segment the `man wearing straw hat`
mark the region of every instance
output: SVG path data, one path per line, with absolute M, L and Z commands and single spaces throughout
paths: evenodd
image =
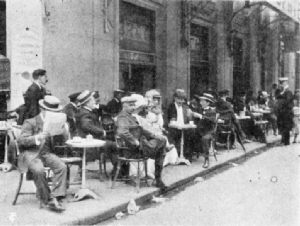
M 62 198 L 64 198 L 66 194 L 67 166 L 59 157 L 52 153 L 53 141 L 60 139 L 67 140 L 67 132 L 65 128 L 64 131 L 61 135 L 51 137 L 47 132 L 43 131 L 46 113 L 49 112 L 58 112 L 62 110 L 59 99 L 53 96 L 46 96 L 41 100 L 39 102 L 40 110 L 40 114 L 32 118 L 25 120 L 18 141 L 20 148 L 24 150 L 19 156 L 18 165 L 19 169 L 26 171 L 27 169 L 33 174 L 33 178 L 37 189 L 37 196 L 41 199 L 42 203 L 48 206 L 52 210 L 60 212 L 66 209 L 62 205 Z M 53 182 L 52 191 L 50 192 L 44 170 L 44 166 L 48 167 L 52 170 L 54 174 L 52 182 Z M 59 113 L 64 115 L 63 113 Z
M 201 150 L 204 155 L 204 160 L 203 168 L 208 168 L 209 166 L 209 150 L 211 145 L 212 135 L 214 132 L 214 127 L 216 123 L 216 114 L 215 110 L 210 107 L 211 104 L 215 103 L 214 97 L 210 94 L 206 93 L 203 93 L 203 95 L 199 97 L 201 106 L 202 108 L 200 113 L 201 115 L 200 119 L 197 124 L 197 133 L 201 138 Z

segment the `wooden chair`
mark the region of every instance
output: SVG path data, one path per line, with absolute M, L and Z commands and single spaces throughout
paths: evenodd
M 217 124 L 216 127 L 216 137 L 223 136 L 227 137 L 226 138 L 226 146 L 228 151 L 229 151 L 232 144 L 231 139 L 230 141 L 231 136 L 235 136 L 232 119 L 230 115 L 223 117 L 225 116 L 220 115 L 218 118 Z
M 128 164 L 133 163 L 137 163 L 137 174 L 135 182 L 136 184 L 136 189 L 138 193 L 140 189 L 140 183 L 142 179 L 140 174 L 141 168 L 141 163 L 144 163 L 145 175 L 144 179 L 148 187 L 149 185 L 147 179 L 148 176 L 147 171 L 147 163 L 148 157 L 144 157 L 141 150 L 138 150 L 141 157 L 139 158 L 128 158 L 124 157 L 124 151 L 130 151 L 130 148 L 126 146 L 125 141 L 119 137 L 117 135 L 116 138 L 116 143 L 118 151 L 117 164 L 117 169 L 113 179 L 111 188 L 113 189 L 115 187 L 115 183 L 119 175 L 120 169 L 122 165 L 122 164 L 126 163 Z M 127 181 L 132 179 L 128 178 L 126 179 L 120 179 Z M 137 150 L 133 150 L 131 151 L 135 151 Z
M 61 157 L 62 161 L 67 165 L 67 187 L 69 187 L 71 185 L 79 185 L 81 184 L 81 180 L 80 182 L 70 182 L 70 166 L 75 164 L 77 165 L 81 163 L 82 162 L 82 158 L 78 157 Z M 36 194 L 36 192 L 21 192 L 22 185 L 24 180 L 24 177 L 29 173 L 27 169 L 27 171 L 23 171 L 18 169 L 20 173 L 19 183 L 18 184 L 12 205 L 16 205 L 19 195 L 25 195 Z M 17 140 L 17 138 L 13 130 L 12 133 L 14 140 L 17 153 L 17 157 L 19 156 L 20 152 L 19 146 Z M 45 167 L 45 175 L 47 178 L 50 181 L 50 167 Z M 42 202 L 40 202 L 40 207 L 42 207 Z M 49 182 L 49 186 L 51 186 L 51 183 L 52 182 Z

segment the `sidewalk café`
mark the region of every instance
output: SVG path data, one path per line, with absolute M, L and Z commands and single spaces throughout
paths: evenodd
M 103 195 L 96 189 L 105 186 L 105 190 L 109 188 L 113 194 L 122 187 L 133 187 L 137 195 L 148 187 L 156 187 L 162 192 L 168 191 L 169 177 L 174 178 L 172 171 L 179 171 L 184 164 L 185 172 L 209 168 L 213 165 L 218 164 L 218 159 L 226 159 L 225 153 L 243 154 L 237 147 L 241 147 L 247 154 L 247 143 L 266 143 L 270 128 L 268 119 L 264 118 L 264 114 L 270 114 L 271 110 L 267 105 L 269 95 L 265 95 L 265 103 L 260 99 L 260 105 L 256 104 L 254 99 L 246 104 L 244 98 L 230 102 L 228 98 L 229 92 L 225 91 L 219 92 L 219 96 L 208 93 L 204 93 L 188 101 L 184 89 L 176 89 L 174 93 L 174 102 L 168 107 L 168 111 L 163 114 L 161 104 L 161 93 L 157 90 L 146 91 L 145 96 L 135 93 L 128 93 L 121 90 L 115 90 L 113 99 L 105 104 L 99 103 L 99 93 L 86 90 L 69 95 L 70 103 L 63 107 L 55 96 L 45 94 L 38 102 L 39 111 L 35 117 L 25 119 L 21 126 L 19 122 L 20 113 L 19 108 L 9 114 L 6 121 L 1 122 L 1 134 L 4 139 L 3 145 L 4 155 L 0 166 L 2 171 L 8 175 L 14 175 L 15 184 L 9 191 L 12 205 L 25 205 L 24 194 L 36 194 L 41 207 L 57 212 L 62 212 L 66 210 L 70 201 L 79 201 L 89 198 L 98 200 Z M 36 191 L 24 192 L 23 188 L 28 186 L 28 181 L 35 181 Z M 233 105 L 238 103 L 242 107 L 240 112 L 234 112 Z M 201 138 L 206 134 L 210 134 L 208 141 Z M 38 78 L 45 76 L 43 71 L 39 70 L 41 74 Z M 208 157 L 204 152 L 208 144 Z M 34 102 L 27 100 L 25 106 Z

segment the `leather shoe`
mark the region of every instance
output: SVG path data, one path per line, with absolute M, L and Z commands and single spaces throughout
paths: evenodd
M 61 212 L 65 211 L 65 209 L 61 204 L 56 198 L 53 198 L 48 202 L 47 207 L 51 210 L 57 212 Z
M 209 160 L 205 159 L 205 161 L 202 167 L 204 168 L 208 168 L 209 166 Z

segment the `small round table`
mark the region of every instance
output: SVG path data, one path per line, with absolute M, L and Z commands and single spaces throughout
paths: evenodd
M 105 141 L 96 139 L 86 139 L 74 140 L 75 139 L 66 141 L 66 144 L 73 148 L 78 148 L 83 150 L 82 161 L 82 178 L 81 189 L 75 194 L 75 198 L 78 197 L 76 201 L 78 201 L 82 199 L 87 196 L 89 196 L 93 198 L 98 199 L 98 196 L 93 192 L 86 188 L 86 150 L 89 148 L 96 148 L 103 147 L 106 143 Z
M 191 165 L 191 163 L 185 158 L 183 154 L 184 144 L 184 130 L 195 129 L 197 126 L 194 124 L 185 124 L 181 125 L 176 123 L 170 123 L 169 126 L 171 128 L 177 129 L 181 131 L 180 149 L 180 155 L 178 159 L 177 160 L 177 164 L 182 164 Z

